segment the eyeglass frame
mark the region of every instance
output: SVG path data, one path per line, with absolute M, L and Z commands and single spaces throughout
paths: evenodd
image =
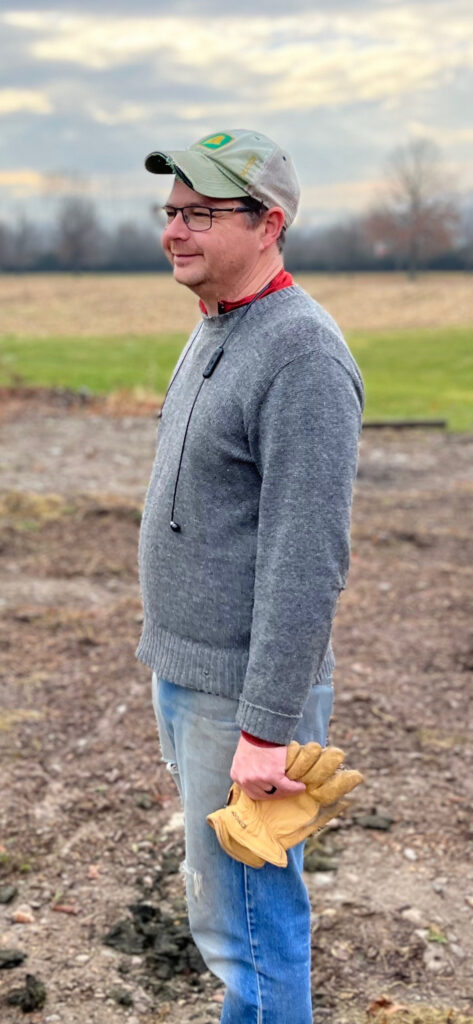
M 171 220 L 167 220 L 167 225 L 172 224 L 178 212 L 181 212 L 185 224 L 190 230 L 197 233 L 207 231 L 212 229 L 213 217 L 216 213 L 229 212 L 233 213 L 237 212 L 252 213 L 256 212 L 247 206 L 235 207 L 209 207 L 203 204 L 187 204 L 184 206 L 175 206 L 171 204 L 166 204 L 158 208 L 158 212 L 164 214 L 167 218 L 167 210 L 174 210 L 174 215 Z M 190 227 L 184 211 L 190 209 L 197 209 L 204 210 L 210 215 L 210 222 L 208 227 L 200 228 L 192 228 Z M 261 203 L 261 208 L 265 205 Z

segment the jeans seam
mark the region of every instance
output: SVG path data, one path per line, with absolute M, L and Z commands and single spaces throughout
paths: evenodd
M 263 1024 L 263 1010 L 261 993 L 259 981 L 259 976 L 252 941 L 250 913 L 248 891 L 248 871 L 247 866 L 243 864 L 244 883 L 245 895 L 245 906 L 249 939 L 249 944 L 256 981 L 258 1006 L 257 1009 L 257 1020 L 256 1024 Z

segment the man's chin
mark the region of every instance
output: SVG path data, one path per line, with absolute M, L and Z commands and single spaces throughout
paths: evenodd
M 203 280 L 202 271 L 195 266 L 192 266 L 190 260 L 188 265 L 174 264 L 173 271 L 173 275 L 176 282 L 185 284 L 190 287 L 194 287 L 200 284 Z

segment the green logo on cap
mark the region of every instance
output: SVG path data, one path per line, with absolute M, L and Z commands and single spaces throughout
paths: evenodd
M 233 140 L 233 136 L 223 133 L 219 133 L 203 138 L 198 144 L 212 150 L 219 149 L 226 145 Z

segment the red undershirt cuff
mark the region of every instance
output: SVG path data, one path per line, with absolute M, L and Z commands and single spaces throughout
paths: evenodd
M 261 747 L 275 747 L 284 746 L 287 744 L 274 743 L 254 736 L 248 733 L 241 729 L 241 735 L 249 742 Z

